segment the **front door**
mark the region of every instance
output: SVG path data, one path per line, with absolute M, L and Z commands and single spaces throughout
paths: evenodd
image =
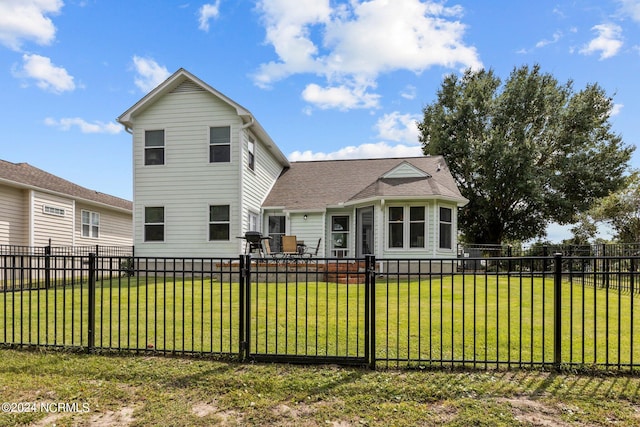
M 356 239 L 357 245 L 357 249 L 356 253 L 357 257 L 362 257 L 374 253 L 374 210 L 373 206 L 356 209 L 357 221 L 357 234 Z

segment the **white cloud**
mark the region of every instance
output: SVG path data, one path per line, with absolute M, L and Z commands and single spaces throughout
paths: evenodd
M 374 108 L 378 107 L 380 95 L 367 93 L 368 85 L 362 85 L 351 87 L 345 85 L 323 88 L 316 84 L 310 84 L 302 91 L 302 96 L 304 100 L 322 109 L 336 108 L 341 110 L 345 110 L 359 108 Z
M 213 4 L 205 4 L 200 8 L 198 12 L 199 16 L 199 29 L 205 31 L 209 31 L 209 20 L 215 19 L 219 16 L 219 12 L 220 0 L 218 0 Z
M 592 40 L 580 50 L 581 54 L 589 55 L 600 51 L 600 59 L 603 60 L 615 56 L 619 51 L 623 44 L 622 37 L 622 29 L 620 26 L 613 24 L 600 24 L 591 28 L 598 33 L 598 37 Z
M 412 100 L 416 98 L 416 92 L 417 88 L 415 86 L 411 85 L 407 85 L 404 89 L 400 94 L 401 97 L 410 100 Z
M 551 44 L 555 44 L 556 43 L 561 39 L 563 35 L 561 31 L 556 31 L 553 35 L 551 39 L 544 39 L 536 43 L 535 47 L 537 48 L 541 48 Z
M 630 17 L 634 20 L 640 22 L 640 0 L 617 0 L 621 5 L 621 9 L 622 13 Z
M 386 141 L 402 142 L 409 144 L 419 144 L 419 131 L 417 126 L 417 122 L 420 118 L 420 115 L 410 114 L 402 114 L 398 112 L 393 112 L 384 115 L 378 120 L 375 126 L 378 132 L 378 137 Z
M 333 97 L 338 87 L 346 103 L 334 104 L 332 108 L 361 108 L 365 105 L 377 106 L 377 101 L 353 102 L 353 98 L 366 93 L 367 89 L 375 86 L 375 81 L 380 74 L 397 70 L 408 70 L 419 73 L 433 66 L 478 68 L 482 66 L 476 48 L 465 45 L 462 40 L 466 27 L 458 20 L 463 9 L 459 6 L 447 7 L 437 2 L 416 0 L 354 0 L 336 3 L 325 0 L 262 0 L 258 3 L 266 28 L 266 41 L 274 47 L 278 60 L 262 64 L 254 77 L 256 84 L 266 87 L 293 74 L 308 73 L 324 77 L 328 83 L 321 91 L 319 84 L 309 85 L 305 91 L 312 91 L 317 94 L 320 108 L 328 108 L 325 99 L 330 93 Z M 354 93 L 349 96 L 343 94 L 346 89 Z M 313 103 L 313 97 L 307 100 Z
M 617 115 L 620 113 L 624 106 L 624 104 L 615 103 L 612 108 L 610 115 L 612 117 Z
M 409 146 L 400 144 L 396 145 L 390 145 L 384 141 L 377 143 L 369 143 L 356 146 L 349 146 L 330 153 L 306 151 L 294 151 L 288 157 L 290 161 L 330 160 L 343 159 L 378 158 L 399 157 L 412 157 L 424 155 L 420 146 Z
M 133 59 L 135 69 L 138 74 L 134 80 L 136 86 L 146 93 L 153 89 L 169 77 L 170 75 L 169 71 L 164 66 L 160 66 L 155 60 L 149 58 L 145 58 L 134 56 Z
M 44 90 L 58 94 L 67 91 L 73 91 L 76 87 L 73 76 L 72 78 L 64 68 L 53 65 L 50 58 L 34 54 L 25 54 L 23 57 L 23 64 L 20 70 L 14 71 L 14 75 L 17 77 L 35 79 L 38 87 Z
M 26 40 L 30 40 L 35 42 L 40 45 L 48 45 L 54 40 L 56 29 L 51 20 L 47 15 L 57 14 L 63 6 L 62 0 L 2 0 L 0 3 L 0 43 L 9 48 L 15 50 L 20 50 L 22 43 Z
M 44 122 L 47 126 L 58 127 L 60 130 L 67 131 L 73 127 L 77 127 L 82 133 L 92 134 L 97 133 L 118 134 L 122 131 L 122 126 L 112 122 L 110 123 L 105 123 L 98 121 L 91 123 L 88 122 L 83 119 L 75 117 L 77 118 L 63 118 L 59 120 L 56 120 L 52 118 L 46 118 Z

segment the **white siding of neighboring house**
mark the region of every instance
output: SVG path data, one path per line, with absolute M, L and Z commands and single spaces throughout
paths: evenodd
M 258 224 L 262 224 L 260 216 L 262 203 L 273 186 L 282 171 L 282 167 L 278 160 L 273 156 L 264 143 L 252 135 L 255 145 L 255 166 L 253 171 L 248 166 L 248 135 L 246 132 L 244 136 L 243 146 L 242 193 L 244 197 L 242 211 L 242 220 L 243 222 L 242 231 L 249 230 L 248 217 L 250 211 L 258 214 Z M 266 234 L 267 230 L 263 229 L 258 230 Z
M 53 246 L 70 246 L 74 245 L 73 237 L 74 209 L 74 201 L 70 199 L 33 190 L 32 193 L 32 204 L 33 208 L 32 215 L 33 228 L 30 246 L 47 246 L 50 240 Z M 44 212 L 44 206 L 51 206 L 65 210 L 63 216 L 49 214 Z
M 79 202 L 76 203 L 75 222 L 75 245 L 80 246 L 90 245 L 113 246 L 132 246 L 132 233 L 131 214 L 113 210 L 103 207 L 84 204 Z M 82 232 L 82 210 L 92 212 L 96 212 L 100 214 L 99 234 L 99 238 L 83 237 Z
M 239 166 L 242 152 L 240 138 L 242 124 L 234 109 L 208 92 L 197 91 L 166 94 L 134 119 L 133 149 L 134 167 L 134 214 L 136 255 L 145 256 L 228 256 L 239 252 L 242 243 L 237 238 L 241 230 L 241 210 L 240 201 Z M 208 242 L 208 211 L 211 204 L 230 205 L 231 230 L 229 242 Z M 231 163 L 209 163 L 209 126 L 231 126 Z M 144 206 L 165 206 L 165 242 L 144 242 Z M 165 129 L 165 165 L 144 166 L 144 138 L 145 130 Z
M 17 245 L 24 246 L 28 245 L 28 218 L 29 220 L 28 209 L 29 204 L 28 197 L 28 191 L 7 186 L 0 184 L 0 244 L 5 245 Z

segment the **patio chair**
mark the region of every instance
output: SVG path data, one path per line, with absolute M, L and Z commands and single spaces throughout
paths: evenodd
M 305 247 L 305 249 L 303 253 L 302 252 L 302 256 L 312 258 L 310 257 L 317 256 L 321 244 L 322 238 L 319 238 L 316 246 L 314 250 L 314 248 Z
M 297 239 L 295 235 L 291 236 L 282 236 L 282 253 L 284 257 L 294 257 L 299 255 L 297 243 Z

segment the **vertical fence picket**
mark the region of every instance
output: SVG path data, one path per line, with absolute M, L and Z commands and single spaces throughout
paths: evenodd
M 87 334 L 87 352 L 93 352 L 95 345 L 95 306 L 96 300 L 95 296 L 96 280 L 96 255 L 92 253 L 89 254 L 88 277 L 88 299 L 87 303 L 88 305 Z
M 562 361 L 562 283 L 562 277 L 563 273 L 562 264 L 563 259 L 562 254 L 555 254 L 554 257 L 554 365 L 556 368 L 560 368 Z

